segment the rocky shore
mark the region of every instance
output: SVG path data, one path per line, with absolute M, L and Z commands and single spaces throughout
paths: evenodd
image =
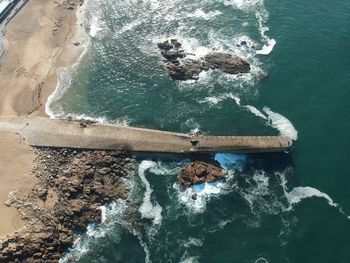
M 199 74 L 203 71 L 213 70 L 217 69 L 228 74 L 241 74 L 250 72 L 250 64 L 246 61 L 233 54 L 218 52 L 212 52 L 198 59 L 192 59 L 186 58 L 186 53 L 179 41 L 175 39 L 171 39 L 158 44 L 158 48 L 160 49 L 162 56 L 166 59 L 164 62 L 171 78 L 177 80 L 188 80 L 192 79 L 196 80 L 199 78 Z
M 27 223 L 26 227 L 3 240 L 0 244 L 0 262 L 57 262 L 72 245 L 74 240 L 74 231 L 85 231 L 89 223 L 101 221 L 101 213 L 100 206 L 118 198 L 128 198 L 128 189 L 122 179 L 134 170 L 134 161 L 125 152 L 109 151 L 80 151 L 68 149 L 46 149 L 36 149 L 33 172 L 38 181 L 28 195 L 18 198 L 14 192 L 6 205 L 15 207 Z

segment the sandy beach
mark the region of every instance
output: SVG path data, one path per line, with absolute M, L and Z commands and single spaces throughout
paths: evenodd
M 7 24 L 5 34 L 7 48 L 0 62 L 0 116 L 45 116 L 45 104 L 48 97 L 54 90 L 58 80 L 56 72 L 57 68 L 72 66 L 82 52 L 82 45 L 74 46 L 75 42 L 83 43 L 84 37 L 77 18 L 76 11 L 80 1 L 75 1 L 75 9 L 69 9 L 64 1 L 56 1 L 38 0 L 28 2 L 12 20 Z M 15 209 L 4 204 L 8 199 L 8 195 L 12 190 L 22 194 L 29 191 L 34 184 L 34 178 L 31 173 L 33 158 L 34 154 L 32 149 L 21 141 L 18 135 L 0 132 L 0 237 L 10 234 L 22 227 L 24 223 Z

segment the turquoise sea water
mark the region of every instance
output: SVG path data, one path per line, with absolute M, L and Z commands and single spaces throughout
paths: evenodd
M 145 156 L 139 157 L 138 176 L 128 182 L 132 185 L 134 202 L 131 213 L 125 204 L 119 201 L 104 208 L 105 222 L 98 226 L 91 226 L 86 234 L 81 235 L 66 261 L 77 262 L 327 262 L 350 262 L 350 191 L 349 166 L 350 128 L 350 91 L 350 5 L 349 1 L 205 0 L 161 0 L 117 1 L 88 0 L 85 7 L 84 24 L 90 40 L 89 47 L 77 66 L 62 74 L 59 88 L 50 101 L 50 113 L 59 117 L 84 116 L 127 125 L 185 132 L 198 129 L 203 134 L 238 135 L 286 135 L 296 139 L 292 153 L 256 155 L 218 155 L 209 157 L 227 161 L 221 165 L 230 173 L 227 181 L 215 187 L 207 185 L 194 201 L 190 190 L 183 191 L 179 188 L 176 177 L 179 169 L 190 160 L 167 156 L 159 157 Z M 214 49 L 237 54 L 252 63 L 252 73 L 241 77 L 235 77 L 216 72 L 204 73 L 197 82 L 174 82 L 168 76 L 161 62 L 157 42 L 173 37 L 177 38 L 192 57 L 198 57 Z M 244 47 L 236 46 L 243 40 L 249 44 Z

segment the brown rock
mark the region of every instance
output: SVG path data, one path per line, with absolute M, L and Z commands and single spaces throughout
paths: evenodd
M 207 163 L 202 161 L 196 161 L 181 169 L 179 176 L 179 180 L 180 184 L 187 187 L 196 184 L 198 184 L 206 182 L 213 182 L 217 180 L 225 178 L 225 175 L 221 168 L 218 167 L 212 164 Z

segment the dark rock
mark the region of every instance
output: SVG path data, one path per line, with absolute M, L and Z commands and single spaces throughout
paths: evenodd
M 222 170 L 222 169 L 218 167 L 213 164 L 211 164 L 201 161 L 196 161 L 181 169 L 179 176 L 179 181 L 182 186 L 187 186 L 187 187 L 192 185 L 197 184 L 208 182 L 208 183 L 213 182 L 220 179 L 224 179 L 225 178 L 225 174 Z
M 166 65 L 167 68 L 170 76 L 174 79 L 180 80 L 197 79 L 198 79 L 198 75 L 201 71 L 200 66 L 200 62 L 196 60 L 185 59 L 181 64 L 180 64 L 168 62 Z
M 166 66 L 168 72 L 171 78 L 177 80 L 187 80 L 192 79 L 197 80 L 200 72 L 204 70 L 217 69 L 229 74 L 237 74 L 248 73 L 250 70 L 250 64 L 242 59 L 236 56 L 231 54 L 218 52 L 214 52 L 210 53 L 204 57 L 197 60 L 191 59 L 185 59 L 186 55 L 185 51 L 181 48 L 182 44 L 175 39 L 171 39 L 170 42 L 168 40 L 158 44 L 158 46 L 161 51 L 162 56 L 166 59 L 164 62 Z M 242 41 L 242 46 L 245 41 Z
M 231 54 L 216 52 L 212 52 L 207 55 L 203 58 L 205 65 L 206 63 L 205 67 L 209 67 L 211 69 L 218 69 L 226 73 L 232 74 L 247 73 L 250 71 L 250 64 L 237 56 Z
M 168 60 L 177 60 L 179 58 L 183 58 L 185 57 L 184 50 L 180 49 L 176 49 L 178 50 L 162 50 L 161 53 L 165 59 L 166 58 Z

